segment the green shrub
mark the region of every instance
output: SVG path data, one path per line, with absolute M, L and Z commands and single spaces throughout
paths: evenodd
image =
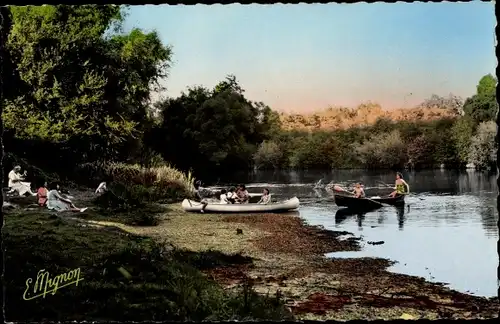
M 404 142 L 398 130 L 395 130 L 390 133 L 386 134 L 383 133 L 378 135 L 373 136 L 368 140 L 367 140 L 360 146 L 356 148 L 356 151 L 362 164 L 366 167 L 371 168 L 389 168 L 400 167 L 404 165 L 406 161 L 406 150 Z
M 491 167 L 496 161 L 497 149 L 497 145 L 495 139 L 497 131 L 497 126 L 494 121 L 482 122 L 484 123 L 479 124 L 476 135 L 472 138 L 469 157 L 471 162 L 479 169 L 487 169 Z
M 79 166 L 77 172 L 79 178 L 84 179 L 90 179 L 91 185 L 95 186 L 102 181 L 111 182 L 125 186 L 130 193 L 135 192 L 135 196 L 137 196 L 148 201 L 154 200 L 171 199 L 177 199 L 192 195 L 194 179 L 190 172 L 186 173 L 180 171 L 172 167 L 167 164 L 149 168 L 145 168 L 136 164 L 114 163 L 105 164 L 103 163 L 87 163 Z M 123 190 L 117 188 L 116 191 L 121 195 Z

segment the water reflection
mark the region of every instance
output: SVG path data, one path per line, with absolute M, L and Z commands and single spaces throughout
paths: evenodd
M 405 208 L 407 208 L 408 214 L 410 210 L 410 206 L 409 204 L 406 206 L 399 206 L 395 207 L 397 214 L 398 224 L 398 228 L 399 230 L 403 230 L 404 229 L 405 215 Z
M 496 245 L 498 237 L 496 202 L 497 186 L 495 173 L 445 171 L 403 172 L 404 177 L 410 185 L 412 194 L 406 198 L 406 206 L 396 207 L 388 207 L 365 213 L 353 212 L 335 205 L 332 192 L 314 186 L 321 178 L 323 184 L 332 182 L 347 186 L 356 181 L 362 181 L 367 188 L 367 195 L 382 195 L 386 189 L 379 182 L 393 184 L 395 174 L 358 170 L 345 171 L 319 172 L 258 172 L 230 180 L 231 183 L 247 183 L 250 192 L 260 192 L 263 186 L 268 186 L 280 200 L 296 196 L 301 200 L 300 216 L 313 225 L 322 225 L 328 229 L 344 230 L 358 235 L 362 232 L 365 240 L 378 241 L 383 240 L 386 244 L 378 246 L 365 246 L 358 256 L 375 256 L 400 261 L 399 265 L 394 266 L 393 271 L 401 272 L 430 278 L 426 269 L 430 269 L 435 280 L 450 283 L 452 288 L 463 291 L 470 290 L 482 295 L 490 296 L 496 294 L 496 274 L 494 270 L 498 264 Z M 442 244 L 444 237 L 447 244 Z

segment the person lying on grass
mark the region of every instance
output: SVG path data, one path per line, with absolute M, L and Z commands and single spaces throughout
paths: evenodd
M 78 208 L 68 199 L 63 197 L 59 192 L 59 184 L 56 182 L 54 182 L 49 185 L 49 191 L 47 195 L 47 209 L 60 212 L 65 211 L 83 212 L 88 208 Z

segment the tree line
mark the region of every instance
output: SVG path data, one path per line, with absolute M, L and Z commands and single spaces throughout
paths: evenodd
M 91 163 L 124 162 L 149 167 L 167 162 L 181 170 L 194 170 L 195 174 L 257 168 L 372 168 L 405 167 L 424 168 L 444 164 L 448 167 L 463 166 L 472 162 L 479 168 L 487 168 L 496 161 L 496 129 L 494 120 L 498 107 L 495 90 L 497 81 L 491 74 L 482 78 L 477 87 L 477 93 L 463 102 L 448 102 L 440 97 L 432 97 L 431 101 L 445 108 L 462 112 L 457 117 L 429 122 L 397 122 L 381 119 L 375 125 L 341 130 L 305 132 L 281 130 L 278 114 L 262 102 L 253 102 L 246 97 L 235 76 L 229 75 L 212 89 L 200 86 L 190 87 L 179 96 L 152 103 L 150 94 L 161 90 L 168 78 L 174 47 L 162 43 L 157 32 L 146 32 L 136 28 L 128 32 L 122 31 L 127 12 L 127 6 L 103 5 L 46 5 L 3 8 L 3 13 L 9 15 L 2 29 L 6 40 L 5 44 L 3 113 L 4 139 L 7 166 L 13 161 L 23 161 L 49 171 L 56 171 L 63 176 L 72 177 L 76 166 Z

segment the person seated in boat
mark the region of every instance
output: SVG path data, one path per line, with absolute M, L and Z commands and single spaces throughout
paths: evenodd
M 410 189 L 409 186 L 403 178 L 402 174 L 399 172 L 396 173 L 395 190 L 389 196 L 393 198 L 397 195 L 400 195 L 409 193 Z M 406 191 L 405 189 L 406 186 Z
M 235 192 L 237 190 L 234 187 L 230 187 L 227 193 L 227 199 L 229 203 L 234 204 L 236 201 L 237 196 Z
M 43 182 L 45 183 L 37 190 L 37 195 L 38 205 L 41 207 L 45 207 L 47 202 L 48 192 L 47 186 L 47 182 Z
M 355 198 L 364 198 L 365 196 L 364 190 L 360 183 L 356 183 L 355 187 L 352 193 L 354 194 Z
M 194 200 L 201 203 L 202 205 L 200 212 L 204 213 L 205 209 L 208 204 L 208 200 L 204 197 L 203 193 L 204 191 L 202 187 L 201 186 L 201 181 L 199 180 L 197 180 L 194 185 L 195 190 L 194 191 Z
M 54 182 L 49 185 L 49 191 L 47 195 L 47 209 L 52 210 L 59 212 L 66 211 L 83 212 L 88 208 L 79 208 L 74 205 L 69 199 L 63 197 L 59 192 L 59 184 L 56 182 Z
M 243 204 L 248 203 L 249 201 L 249 194 L 247 190 L 246 189 L 245 185 L 241 184 L 237 190 L 236 193 L 236 202 Z
M 267 204 L 271 203 L 271 196 L 269 191 L 266 187 L 263 191 L 263 194 L 261 198 L 258 203 L 259 204 Z
M 229 202 L 226 189 L 222 189 L 221 191 L 220 198 L 220 202 L 218 203 L 223 204 L 230 204 L 230 202 Z
M 25 182 L 26 172 L 20 174 L 21 168 L 18 164 L 9 172 L 8 177 L 9 181 L 8 182 L 8 186 L 10 189 L 9 193 L 17 192 L 21 196 L 28 194 L 32 196 L 36 196 L 38 194 L 31 191 L 31 182 Z

